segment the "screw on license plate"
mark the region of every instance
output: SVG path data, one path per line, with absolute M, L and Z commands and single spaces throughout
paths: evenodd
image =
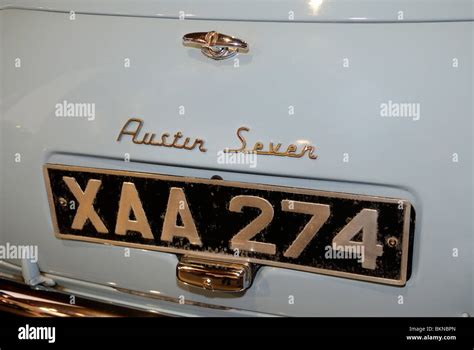
M 66 207 L 67 205 L 67 200 L 65 198 L 61 197 L 59 198 L 59 202 L 62 207 Z
M 396 247 L 398 244 L 398 239 L 394 237 L 391 237 L 387 238 L 387 245 L 392 248 Z

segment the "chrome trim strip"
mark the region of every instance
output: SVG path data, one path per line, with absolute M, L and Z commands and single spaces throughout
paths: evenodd
M 364 17 L 335 16 L 327 9 L 321 14 L 314 16 L 311 11 L 305 13 L 306 8 L 302 11 L 295 11 L 301 15 L 290 21 L 286 12 L 273 14 L 268 12 L 266 1 L 253 2 L 253 15 L 242 18 L 223 15 L 229 13 L 228 9 L 224 12 L 215 14 L 212 16 L 200 14 L 183 14 L 186 21 L 244 22 L 260 22 L 265 23 L 269 22 L 282 23 L 323 23 L 355 24 L 359 23 L 376 24 L 433 23 L 474 22 L 474 17 L 468 0 L 465 0 L 463 5 L 457 8 L 446 6 L 441 2 L 430 2 L 429 6 L 440 6 L 438 11 L 443 15 L 430 16 L 429 12 L 416 9 L 416 2 L 412 2 L 414 6 L 409 9 L 405 8 L 407 12 L 416 14 L 414 18 L 399 20 L 392 17 L 390 12 L 385 11 L 383 15 L 371 7 L 372 2 L 368 2 L 369 5 L 361 6 L 360 11 L 368 15 Z M 73 9 L 76 15 L 86 15 L 109 16 L 137 18 L 151 18 L 171 20 L 180 20 L 179 11 L 169 11 L 165 13 L 156 14 L 156 6 L 152 6 L 150 10 L 130 12 L 110 10 L 114 2 L 106 1 L 106 7 L 92 8 L 87 6 Z M 44 0 L 31 0 L 21 4 L 0 4 L 0 10 L 18 10 L 42 12 L 70 14 L 71 10 L 71 5 L 64 1 L 57 1 L 53 5 Z M 244 1 L 241 6 L 249 7 Z M 411 6 L 409 0 L 405 4 Z M 290 7 L 294 9 L 294 5 L 292 2 Z M 341 6 L 340 1 L 335 6 Z M 181 9 L 178 5 L 175 9 Z
M 4 279 L 0 279 L 0 311 L 22 316 L 33 317 L 113 317 L 136 316 L 165 316 L 157 314 L 96 301 L 80 297 L 75 297 L 73 305 L 69 295 L 50 288 L 34 287 L 30 287 L 24 284 Z

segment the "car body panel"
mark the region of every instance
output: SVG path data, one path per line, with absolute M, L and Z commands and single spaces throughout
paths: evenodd
M 6 9 L 1 11 L 1 116 L 2 146 L 1 243 L 38 244 L 40 271 L 53 276 L 143 292 L 156 291 L 177 301 L 181 296 L 195 302 L 269 314 L 297 316 L 453 316 L 474 312 L 472 272 L 473 261 L 472 178 L 472 64 L 473 22 L 411 23 L 288 23 L 248 21 L 183 21 L 157 18 L 81 15 L 71 22 L 67 13 Z M 251 288 L 243 295 L 222 295 L 181 286 L 175 279 L 176 255 L 135 249 L 125 258 L 123 247 L 59 240 L 54 236 L 42 171 L 44 163 L 65 164 L 209 178 L 215 174 L 229 180 L 402 198 L 411 201 L 417 213 L 412 277 L 404 288 L 262 266 Z M 257 168 L 217 163 L 217 153 L 224 148 L 240 146 L 235 131 L 244 124 L 251 129 L 247 140 L 288 144 L 302 139 L 316 145 L 318 160 L 259 156 Z M 178 131 L 206 139 L 207 152 L 161 149 L 116 140 L 123 123 L 130 117 L 141 117 L 149 131 Z M 250 44 L 250 53 L 239 55 L 237 60 L 213 62 L 194 49 L 182 46 L 181 37 L 188 32 L 214 30 L 240 37 Z M 380 117 L 380 104 L 390 100 L 421 103 L 420 120 Z M 55 117 L 55 105 L 63 101 L 96 103 L 96 119 Z M 12 63 L 21 56 L 21 70 Z M 16 153 L 22 154 L 21 163 L 13 161 Z M 131 67 L 124 68 L 125 58 L 130 58 Z M 289 106 L 294 106 L 295 114 L 289 116 Z M 180 106 L 185 106 L 185 115 L 179 115 Z M 349 58 L 349 67 L 344 67 L 344 58 Z M 123 161 L 126 154 L 130 155 L 131 162 Z M 460 255 L 453 257 L 453 249 L 458 249 Z M 454 57 L 461 63 L 453 68 Z M 452 161 L 455 152 L 460 161 Z

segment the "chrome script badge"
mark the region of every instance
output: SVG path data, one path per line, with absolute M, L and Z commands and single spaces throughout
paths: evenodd
M 129 118 L 122 128 L 118 136 L 116 141 L 120 142 L 125 135 L 131 136 L 131 139 L 134 144 L 143 145 L 147 145 L 180 149 L 189 150 L 194 150 L 197 146 L 200 152 L 206 152 L 207 150 L 204 146 L 204 140 L 199 138 L 192 139 L 189 137 L 185 137 L 183 142 L 183 133 L 179 131 L 177 132 L 170 138 L 170 134 L 166 132 L 162 133 L 156 141 L 157 134 L 147 132 L 142 135 L 141 133 L 144 122 L 143 120 L 136 118 Z

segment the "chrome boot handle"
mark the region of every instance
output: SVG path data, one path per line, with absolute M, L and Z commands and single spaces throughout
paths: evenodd
M 184 284 L 212 291 L 221 292 L 243 292 L 251 286 L 254 276 L 255 269 L 250 263 L 241 263 L 218 261 L 195 257 L 189 257 L 185 255 L 180 258 L 176 270 L 177 277 L 178 281 Z
M 233 57 L 239 52 L 248 52 L 248 44 L 240 39 L 230 36 L 213 31 L 208 32 L 200 32 L 190 33 L 183 36 L 183 45 L 200 48 L 202 53 L 206 56 L 215 60 L 221 60 Z

